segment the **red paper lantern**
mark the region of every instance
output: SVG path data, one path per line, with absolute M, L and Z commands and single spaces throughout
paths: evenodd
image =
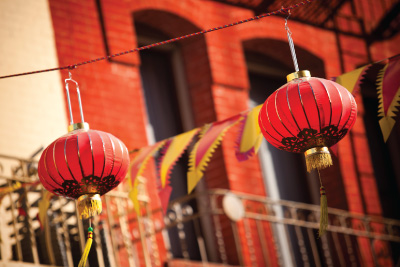
M 38 166 L 38 175 L 43 186 L 49 191 L 55 194 L 78 200 L 77 205 L 78 212 L 81 218 L 89 218 L 102 212 L 101 196 L 116 187 L 125 177 L 127 173 L 129 164 L 129 153 L 122 141 L 110 134 L 105 132 L 89 129 L 89 125 L 84 120 L 78 84 L 70 78 L 65 80 L 71 124 L 68 129 L 69 133 L 59 138 L 49 145 L 42 153 Z M 82 122 L 78 123 L 73 122 L 68 85 L 68 81 L 73 81 L 76 85 Z
M 39 163 L 38 170 L 40 181 L 47 190 L 55 194 L 78 200 L 78 208 L 81 201 L 99 199 L 104 194 L 116 187 L 125 177 L 128 170 L 129 160 L 129 156 L 127 148 L 119 139 L 108 133 L 95 130 L 74 130 L 68 134 L 59 138 L 47 147 L 42 154 Z M 83 213 L 82 216 L 87 218 L 93 215 Z
M 71 78 L 71 73 L 69 73 L 69 78 L 65 80 L 66 91 L 70 118 L 69 133 L 57 139 L 44 150 L 39 161 L 38 168 L 38 175 L 43 186 L 49 191 L 55 194 L 64 196 L 68 198 L 77 199 L 77 208 L 80 218 L 88 218 L 101 213 L 102 209 L 102 205 L 100 196 L 115 188 L 125 177 L 127 173 L 129 164 L 129 153 L 126 147 L 119 139 L 108 133 L 95 130 L 90 130 L 88 125 L 84 120 L 79 88 L 78 83 Z M 81 118 L 81 122 L 75 124 L 73 120 L 68 81 L 75 83 L 78 97 Z M 78 267 L 86 267 L 86 263 L 93 240 L 93 229 L 89 222 L 88 234 L 88 238 L 80 261 Z
M 259 124 L 264 136 L 274 147 L 291 152 L 305 153 L 307 165 L 307 170 L 310 171 L 315 168 L 320 169 L 332 165 L 332 161 L 329 152 L 328 148 L 342 139 L 355 123 L 357 111 L 357 106 L 354 98 L 349 91 L 335 82 L 319 78 L 312 77 L 308 71 L 300 71 L 288 75 L 288 83 L 284 85 L 267 98 L 261 109 L 259 115 Z

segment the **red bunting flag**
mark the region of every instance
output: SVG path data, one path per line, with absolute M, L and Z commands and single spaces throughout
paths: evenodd
M 138 154 L 133 160 L 130 165 L 128 175 L 130 178 L 131 185 L 134 186 L 135 181 L 137 177 L 141 175 L 144 170 L 147 163 L 151 156 L 163 146 L 165 142 L 165 140 L 159 142 L 141 149 L 140 150 Z
M 242 116 L 240 114 L 222 121 L 216 122 L 209 124 L 205 125 L 202 130 L 200 135 L 200 139 L 195 145 L 190 155 L 189 162 L 189 170 L 187 174 L 188 184 L 188 194 L 192 191 L 199 181 L 203 176 L 203 173 L 213 153 L 217 147 L 220 143 L 226 131 L 241 120 Z
M 378 116 L 382 117 L 379 122 L 383 135 L 385 143 L 387 141 L 396 121 L 395 118 L 400 99 L 400 56 L 393 57 L 395 58 L 390 58 L 388 63 L 380 72 L 377 79 L 378 91 L 379 104 L 378 111 Z
M 172 191 L 172 187 L 170 185 L 166 185 L 165 187 L 159 189 L 158 195 L 159 195 L 160 200 L 162 209 L 165 215 L 166 213 L 170 196 Z
M 138 191 L 138 179 L 135 179 L 142 174 L 150 157 L 164 145 L 165 141 L 164 140 L 150 146 L 145 147 L 141 149 L 138 154 L 130 164 L 128 176 L 130 180 L 131 188 L 129 196 L 134 206 L 135 211 L 139 214 L 139 203 L 137 199 Z

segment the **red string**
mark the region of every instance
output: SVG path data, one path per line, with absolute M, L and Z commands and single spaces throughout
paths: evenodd
M 66 66 L 55 68 L 41 70 L 9 75 L 4 76 L 0 76 L 0 79 L 27 75 L 40 73 L 67 69 L 71 70 L 83 65 L 93 63 L 107 59 L 109 59 L 127 54 L 144 50 L 166 44 L 185 39 L 195 36 L 219 30 L 238 25 L 266 17 L 279 14 L 287 14 L 293 9 L 310 3 L 315 0 L 306 0 L 304 1 L 290 6 L 285 8 L 283 7 L 279 10 L 278 10 L 243 20 L 217 27 L 208 29 L 182 36 L 159 42 L 144 46 L 122 52 L 90 60 Z

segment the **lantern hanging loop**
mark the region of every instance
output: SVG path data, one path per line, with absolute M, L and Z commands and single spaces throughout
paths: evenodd
M 296 54 L 293 41 L 291 37 L 292 34 L 288 26 L 288 20 L 291 14 L 290 10 L 288 11 L 288 15 L 285 19 L 285 29 L 287 32 L 288 40 L 291 53 L 294 65 L 295 71 L 298 72 L 299 72 L 299 69 Z
M 69 115 L 70 119 L 70 125 L 68 128 L 69 132 L 77 129 L 89 129 L 89 125 L 88 124 L 84 122 L 84 118 L 82 105 L 79 86 L 77 82 L 72 79 L 72 75 L 70 71 L 71 70 L 68 70 L 69 76 L 69 78 L 65 79 L 65 86 L 68 104 Z M 74 123 L 72 112 L 71 102 L 70 98 L 69 87 L 69 82 L 71 82 L 75 83 L 78 99 L 79 108 L 80 110 L 81 122 L 77 123 Z
M 81 100 L 79 87 L 78 82 L 72 79 L 72 75 L 70 71 L 68 69 L 69 77 L 70 78 L 65 79 L 65 84 L 67 96 L 68 104 L 70 119 L 70 123 L 71 125 L 74 124 L 73 119 L 71 104 L 69 90 L 69 85 L 68 83 L 69 81 L 75 83 L 76 87 L 79 105 L 81 118 L 81 121 L 83 124 L 84 120 L 82 105 Z

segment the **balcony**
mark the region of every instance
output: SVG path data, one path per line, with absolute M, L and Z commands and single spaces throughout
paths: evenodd
M 317 237 L 319 206 L 282 200 L 273 200 L 268 198 L 218 189 L 190 195 L 170 202 L 167 214 L 164 216 L 160 208 L 154 208 L 143 186 L 139 196 L 141 211 L 140 217 L 136 215 L 127 194 L 121 186 L 103 197 L 103 214 L 94 219 L 94 243 L 89 258 L 90 266 L 162 266 L 163 262 L 167 262 L 167 266 L 218 266 L 222 265 L 283 266 L 363 266 L 369 257 L 374 266 L 399 263 L 400 235 L 400 221 L 384 218 L 351 213 L 345 210 L 329 209 L 329 218 L 330 222 L 327 234 L 320 238 Z M 44 191 L 37 182 L 36 169 L 36 162 L 2 155 L 0 159 L 0 177 L 1 189 L 19 182 L 28 185 L 9 193 L 0 193 L 2 199 L 0 207 L 1 221 L 0 266 L 76 266 L 84 246 L 84 230 L 87 226 L 87 222 L 78 221 L 74 201 L 63 198 L 54 197 L 47 212 L 47 218 L 39 223 L 38 207 Z M 141 185 L 145 185 L 144 178 Z

